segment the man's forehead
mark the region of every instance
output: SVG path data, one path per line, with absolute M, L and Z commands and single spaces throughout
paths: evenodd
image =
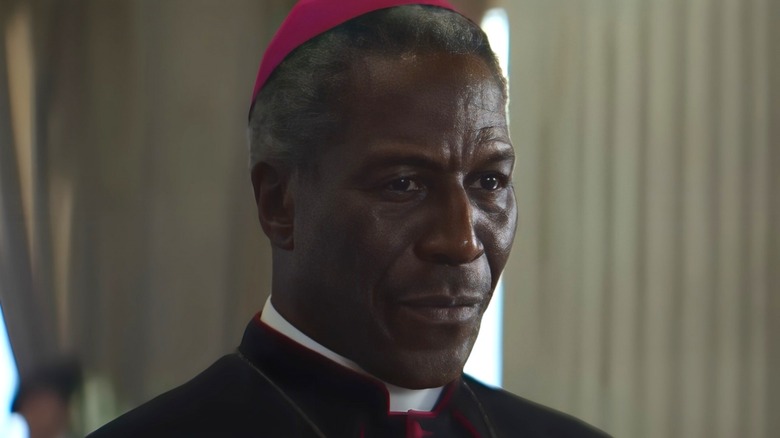
M 400 69 L 409 70 L 418 70 L 422 72 L 431 72 L 440 78 L 442 84 L 454 87 L 460 87 L 464 84 L 473 84 L 484 76 L 493 76 L 493 71 L 484 59 L 475 54 L 455 54 L 440 50 L 412 51 L 399 55 L 394 54 L 386 55 L 379 53 L 369 54 L 353 61 L 351 67 L 354 86 L 363 84 L 375 87 L 386 85 L 396 88 L 403 84 L 400 80 L 405 78 L 396 74 Z M 361 82 L 356 79 L 367 79 Z M 406 85 L 414 85 L 412 82 Z
M 484 159 L 497 149 L 512 149 L 506 124 L 505 105 L 500 85 L 496 84 L 491 72 L 480 58 L 472 55 L 448 55 L 430 57 L 422 56 L 412 62 L 387 61 L 396 68 L 385 68 L 380 64 L 375 64 L 376 72 L 370 67 L 361 70 L 366 74 L 353 74 L 343 100 L 345 110 L 341 141 L 333 146 L 338 150 L 331 158 L 361 161 L 395 163 L 404 161 L 410 154 L 417 158 L 428 155 L 442 159 L 442 155 L 469 157 Z M 462 58 L 454 62 L 453 57 Z
M 412 58 L 387 57 L 381 55 L 369 56 L 359 62 L 351 71 L 341 104 L 346 108 L 348 119 L 373 115 L 381 122 L 385 119 L 405 119 L 409 112 L 428 118 L 432 128 L 435 124 L 437 115 L 447 116 L 453 112 L 465 112 L 482 117 L 490 116 L 492 126 L 505 126 L 506 122 L 503 85 L 499 83 L 485 61 L 474 55 L 456 55 L 446 53 L 420 54 Z M 480 111 L 472 111 L 475 105 Z

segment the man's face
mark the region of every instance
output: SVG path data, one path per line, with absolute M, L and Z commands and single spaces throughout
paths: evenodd
M 516 205 L 510 178 L 515 158 L 508 136 L 502 93 L 486 64 L 476 57 L 439 54 L 410 57 L 402 61 L 375 56 L 353 69 L 350 91 L 344 97 L 347 120 L 340 143 L 321 150 L 315 171 L 299 175 L 295 180 L 293 273 L 296 279 L 290 295 L 294 308 L 292 322 L 308 335 L 387 382 L 409 388 L 435 387 L 458 378 L 478 333 L 480 321 L 508 257 L 515 233 Z

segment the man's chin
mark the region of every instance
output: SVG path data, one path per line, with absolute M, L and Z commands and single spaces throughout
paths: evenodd
M 387 383 L 397 386 L 410 389 L 419 389 L 441 387 L 459 378 L 461 374 L 471 349 L 471 345 L 463 345 L 452 349 L 397 351 L 388 354 L 393 357 L 378 363 L 363 367 L 371 374 Z

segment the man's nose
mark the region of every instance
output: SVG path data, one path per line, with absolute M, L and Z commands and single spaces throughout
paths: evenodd
M 445 193 L 438 201 L 435 207 L 431 209 L 431 217 L 428 222 L 430 226 L 418 243 L 416 248 L 418 255 L 421 259 L 440 264 L 457 265 L 466 264 L 480 257 L 484 252 L 484 248 L 475 233 L 473 207 L 465 189 L 462 188 Z

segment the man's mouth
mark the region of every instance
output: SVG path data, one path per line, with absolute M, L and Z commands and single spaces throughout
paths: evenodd
M 398 303 L 404 313 L 408 313 L 411 318 L 422 320 L 428 323 L 440 323 L 459 324 L 470 323 L 478 319 L 480 315 L 481 305 L 484 298 L 472 296 L 430 295 L 399 300 Z

